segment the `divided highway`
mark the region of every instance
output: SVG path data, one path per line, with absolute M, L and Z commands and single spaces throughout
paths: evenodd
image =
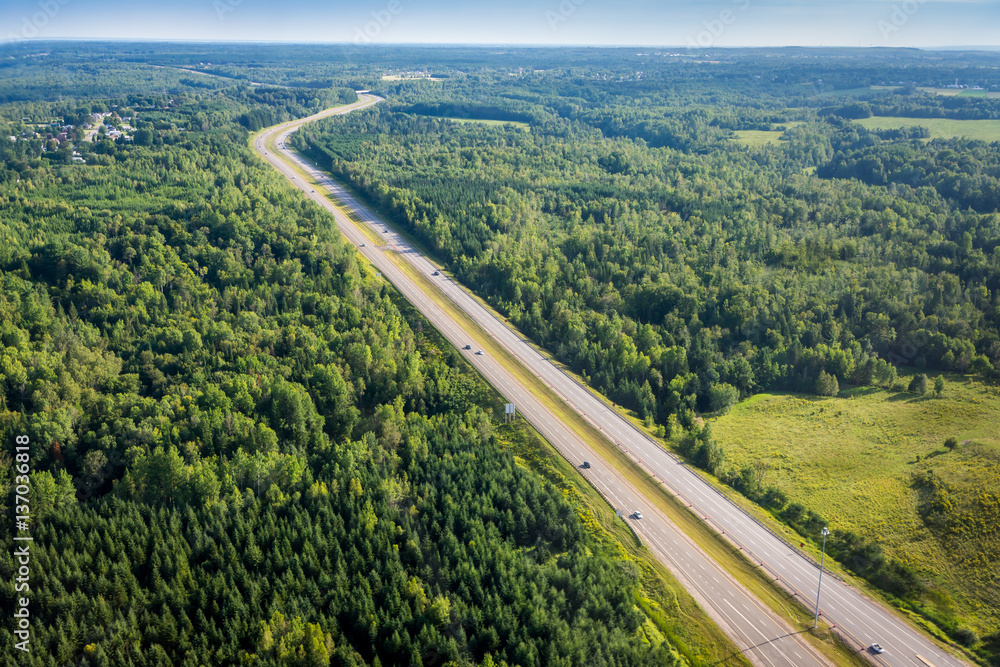
M 645 503 L 641 494 L 613 468 L 606 466 L 581 438 L 538 401 L 499 361 L 477 353 L 476 332 L 468 332 L 442 309 L 396 264 L 396 256 L 436 282 L 436 287 L 529 370 L 549 385 L 568 405 L 596 425 L 611 440 L 720 531 L 741 547 L 755 563 L 760 563 L 805 600 L 815 600 L 818 565 L 750 517 L 587 389 L 561 370 L 456 283 L 443 275 L 431 277 L 439 268 L 417 252 L 344 189 L 301 156 L 284 147 L 286 137 L 306 123 L 329 115 L 342 114 L 378 103 L 380 98 L 362 93 L 358 102 L 270 128 L 256 137 L 254 147 L 274 167 L 335 216 L 340 230 L 456 348 L 472 345 L 465 356 L 570 462 L 592 461 L 593 468 L 579 470 L 624 515 L 641 508 L 643 519 L 628 518 L 632 528 L 754 664 L 770 666 L 830 664 L 657 511 Z M 884 654 L 869 656 L 881 664 L 920 667 L 966 665 L 898 617 L 895 613 L 833 577 L 824 577 L 822 609 L 825 619 L 856 640 L 859 651 L 875 642 L 885 648 Z M 363 221 L 360 225 L 349 219 L 324 193 L 303 180 L 297 169 L 328 191 L 339 204 Z M 385 243 L 371 243 L 361 224 Z

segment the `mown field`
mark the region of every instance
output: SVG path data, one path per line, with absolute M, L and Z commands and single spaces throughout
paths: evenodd
M 932 139 L 939 138 L 950 138 L 963 137 L 990 142 L 995 141 L 1000 141 L 1000 120 L 958 120 L 942 118 L 917 118 L 873 116 L 855 121 L 867 129 L 896 129 L 908 126 L 920 126 L 928 128 Z
M 730 413 L 711 421 L 715 437 L 726 447 L 728 464 L 738 466 L 760 460 L 770 464 L 766 482 L 784 491 L 793 502 L 798 502 L 826 517 L 831 528 L 848 529 L 881 543 L 888 554 L 914 566 L 931 587 L 926 603 L 945 619 L 969 625 L 984 637 L 1000 630 L 1000 577 L 996 565 L 1000 549 L 1000 387 L 950 374 L 942 398 L 927 398 L 901 392 L 857 388 L 830 399 L 798 394 L 759 394 L 734 407 Z M 952 436 L 960 443 L 953 451 L 943 445 Z

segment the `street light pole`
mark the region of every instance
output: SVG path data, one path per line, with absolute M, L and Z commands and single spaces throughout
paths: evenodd
M 821 566 L 819 578 L 819 582 L 815 612 L 814 625 L 814 630 L 818 625 L 818 621 L 820 598 L 822 579 L 825 561 L 825 545 L 826 539 L 830 532 L 827 526 L 822 529 L 823 541 L 823 547 L 821 561 Z

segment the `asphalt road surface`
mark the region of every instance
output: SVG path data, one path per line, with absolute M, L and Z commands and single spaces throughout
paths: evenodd
M 735 506 L 692 470 L 662 448 L 596 396 L 534 349 L 526 340 L 443 273 L 432 277 L 440 268 L 412 248 L 401 236 L 310 162 L 284 146 L 286 137 L 304 124 L 326 116 L 346 113 L 378 103 L 380 98 L 365 94 L 353 105 L 327 110 L 308 118 L 279 125 L 259 135 L 254 144 L 257 151 L 312 199 L 332 212 L 342 233 L 459 350 L 469 343 L 473 348 L 462 353 L 568 460 L 578 465 L 587 459 L 593 467 L 579 470 L 626 519 L 641 539 L 671 571 L 752 662 L 759 665 L 804 665 L 830 664 L 656 510 L 642 501 L 642 495 L 545 407 L 500 363 L 487 355 L 477 355 L 476 332 L 467 332 L 430 299 L 391 259 L 395 254 L 424 274 L 490 336 L 551 387 L 568 405 L 598 426 L 607 437 L 688 504 L 696 514 L 741 547 L 749 559 L 765 569 L 808 604 L 815 602 L 819 565 Z M 880 655 L 867 654 L 875 662 L 892 666 L 941 667 L 968 664 L 943 649 L 884 606 L 828 574 L 824 576 L 821 614 L 856 643 L 858 651 L 878 642 L 886 651 Z M 344 209 L 353 211 L 383 243 L 375 244 L 328 199 L 327 192 Z M 281 159 L 289 160 L 320 185 L 317 191 Z M 272 139 L 281 157 L 274 155 L 268 144 Z M 639 508 L 643 519 L 630 517 Z

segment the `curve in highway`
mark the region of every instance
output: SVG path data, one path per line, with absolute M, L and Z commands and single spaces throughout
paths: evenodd
M 791 591 L 807 601 L 819 575 L 817 565 L 759 523 L 542 354 L 458 284 L 441 274 L 434 285 L 478 324 L 481 329 L 551 387 L 573 409 L 600 427 L 606 437 L 649 471 L 672 492 L 684 498 L 696 512 L 743 549 L 749 559 L 769 569 Z M 829 664 L 785 624 L 741 586 L 659 512 L 646 510 L 642 494 L 607 464 L 579 470 L 613 506 L 628 513 L 643 507 L 643 520 L 629 519 L 634 530 L 756 665 Z M 394 263 L 394 254 L 428 276 L 439 270 L 335 181 L 285 146 L 285 138 L 305 123 L 371 106 L 382 100 L 372 95 L 360 95 L 359 102 L 267 129 L 253 140 L 258 152 L 312 199 L 333 213 L 342 232 L 450 342 L 460 349 L 475 337 L 445 313 Z M 886 608 L 835 577 L 824 577 L 822 614 L 862 648 L 877 642 L 887 651 L 871 658 L 885 665 L 941 666 L 965 664 Z M 544 407 L 506 368 L 486 355 L 475 355 L 470 349 L 465 357 L 571 462 L 600 460 L 581 438 Z M 301 172 L 317 182 L 376 235 L 386 240 L 386 246 L 370 244 L 364 232 L 322 193 L 302 180 Z

